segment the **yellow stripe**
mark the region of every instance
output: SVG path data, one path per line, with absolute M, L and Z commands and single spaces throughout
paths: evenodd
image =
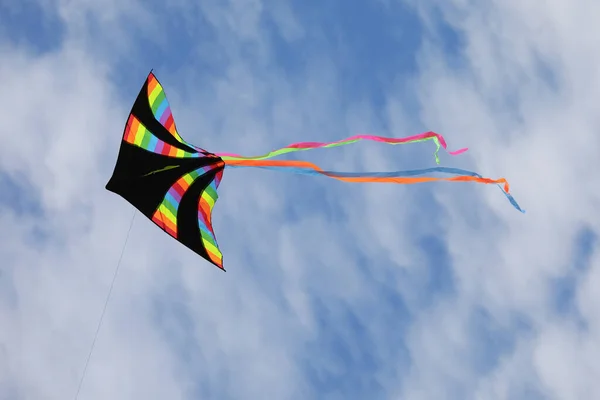
M 215 200 L 204 192 L 203 193 L 202 197 L 201 195 L 201 200 L 205 201 L 208 205 L 210 211 L 214 207 L 215 201 Z
M 219 258 L 222 256 L 222 255 L 218 248 L 213 245 L 209 242 L 203 239 L 204 244 L 206 249 L 215 256 Z
M 216 255 L 220 254 L 220 252 L 218 248 L 208 241 L 207 241 L 203 239 L 203 241 L 205 245 L 206 248 Z
M 163 225 L 163 229 L 173 231 L 176 235 L 178 231 L 176 224 L 175 224 L 167 218 L 165 218 L 165 216 L 159 209 L 155 214 L 156 219 L 162 223 Z
M 163 204 L 161 204 L 159 208 L 159 211 L 172 223 L 176 225 L 176 216 L 172 213 L 170 209 Z
M 148 97 L 150 104 L 154 104 L 155 101 L 158 96 L 162 90 L 162 89 L 158 83 L 158 81 L 156 85 L 154 88 L 151 92 Z
M 141 147 L 143 136 L 145 129 L 143 125 L 138 121 L 137 128 L 135 133 L 135 137 L 134 144 L 137 146 Z
M 187 174 L 183 177 L 184 181 L 188 184 L 188 188 L 190 184 L 191 185 L 194 180 L 194 179 L 190 174 Z

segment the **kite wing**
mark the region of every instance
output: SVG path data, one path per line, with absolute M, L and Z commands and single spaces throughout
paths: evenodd
M 169 105 L 162 87 L 151 71 L 142 87 L 130 113 L 125 128 L 115 168 L 112 176 L 107 184 L 106 189 L 120 195 L 168 234 L 219 268 L 223 269 L 222 254 L 217 243 L 211 223 L 212 209 L 218 197 L 217 189 L 221 180 L 225 164 L 220 157 L 185 142 L 178 134 Z

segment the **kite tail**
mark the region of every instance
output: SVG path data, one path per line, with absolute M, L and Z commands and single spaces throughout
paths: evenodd
M 486 178 L 474 172 L 456 168 L 440 167 L 436 167 L 424 169 L 386 172 L 355 173 L 345 172 L 326 171 L 314 164 L 306 161 L 250 160 L 234 160 L 230 159 L 225 161 L 226 166 L 231 167 L 254 167 L 298 174 L 315 175 L 320 175 L 346 182 L 363 183 L 381 183 L 412 184 L 437 181 L 445 181 L 474 182 L 488 184 L 496 184 L 502 191 L 512 205 L 522 213 L 526 212 L 519 205 L 510 193 L 509 185 L 505 178 L 494 179 Z M 423 177 L 417 176 L 435 172 L 456 175 L 451 177 Z
M 357 135 L 335 142 L 302 142 L 294 143 L 282 148 L 270 152 L 260 156 L 248 157 L 231 153 L 220 153 L 216 154 L 226 161 L 241 160 L 264 160 L 292 152 L 302 151 L 320 148 L 327 148 L 341 146 L 355 143 L 361 140 L 365 140 L 385 143 L 393 145 L 421 142 L 429 140 L 433 140 L 436 145 L 436 150 L 434 154 L 437 165 L 440 163 L 438 154 L 441 146 L 447 151 L 447 144 L 442 135 L 430 131 L 420 134 L 403 138 L 392 138 L 370 135 Z M 448 151 L 450 155 L 457 155 L 469 150 L 466 148 L 455 151 Z

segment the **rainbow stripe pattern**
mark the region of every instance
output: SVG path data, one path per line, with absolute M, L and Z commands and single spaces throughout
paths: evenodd
M 178 133 L 174 120 L 170 106 L 163 88 L 154 75 L 151 72 L 148 78 L 147 92 L 149 104 L 155 119 L 161 123 L 180 143 L 186 144 Z
M 205 248 L 211 261 L 222 267 L 222 254 L 218 246 L 212 225 L 212 210 L 218 198 L 218 194 L 217 189 L 220 183 L 223 173 L 222 168 L 216 175 L 214 179 L 203 192 L 200 198 L 198 210 L 198 219 L 200 232 L 202 241 Z
M 182 158 L 198 158 L 204 156 L 200 154 L 188 152 L 171 145 L 159 139 L 153 134 L 132 114 L 130 114 L 125 130 L 124 139 L 126 142 L 151 152 L 164 155 L 169 157 Z
M 202 167 L 184 175 L 175 182 L 170 188 L 159 206 L 152 217 L 152 221 L 169 234 L 176 238 L 178 237 L 177 224 L 177 214 L 181 199 L 194 181 L 201 176 L 215 169 L 223 166 L 223 164 L 216 164 Z M 201 239 L 211 261 L 222 268 L 222 254 L 218 246 L 211 222 L 212 210 L 218 197 L 217 189 L 221 181 L 223 170 L 221 169 L 212 181 L 203 192 L 200 198 L 198 206 L 198 217 Z
M 162 86 L 153 73 L 150 73 L 148 77 L 147 93 L 149 105 L 156 120 L 162 124 L 173 137 L 181 143 L 193 148 L 201 152 L 205 155 L 211 154 L 203 149 L 185 141 L 179 134 L 177 130 L 171 108 L 164 90 Z

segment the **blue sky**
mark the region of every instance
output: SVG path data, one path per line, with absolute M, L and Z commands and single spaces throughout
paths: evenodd
M 103 189 L 113 169 L 125 118 L 151 67 L 166 89 L 180 133 L 187 140 L 212 151 L 255 155 L 298 141 L 333 141 L 359 133 L 401 137 L 432 130 L 445 135 L 450 149 L 471 148 L 461 156 L 441 155 L 442 165 L 473 170 L 491 178 L 506 177 L 526 214 L 517 212 L 496 188 L 480 184 L 359 185 L 259 170 L 227 169 L 212 219 L 228 273 L 222 274 L 139 216 L 135 220 L 111 302 L 81 392 L 80 399 L 257 399 L 577 399 L 597 394 L 600 317 L 597 205 L 600 191 L 592 182 L 599 121 L 594 106 L 600 98 L 599 74 L 595 69 L 594 1 L 580 0 L 564 11 L 557 0 L 534 12 L 518 0 L 491 1 L 484 4 L 456 0 L 434 1 L 172 1 L 101 0 L 82 2 L 28 0 L 20 3 L 0 0 L 1 107 L 9 117 L 0 129 L 4 144 L 0 151 L 0 225 L 6 233 L 0 243 L 0 327 L 0 372 L 0 398 L 68 398 L 74 395 L 133 211 L 128 203 Z M 313 161 L 330 170 L 375 171 L 433 167 L 433 143 L 396 146 L 361 142 L 348 147 L 307 152 L 287 157 Z

